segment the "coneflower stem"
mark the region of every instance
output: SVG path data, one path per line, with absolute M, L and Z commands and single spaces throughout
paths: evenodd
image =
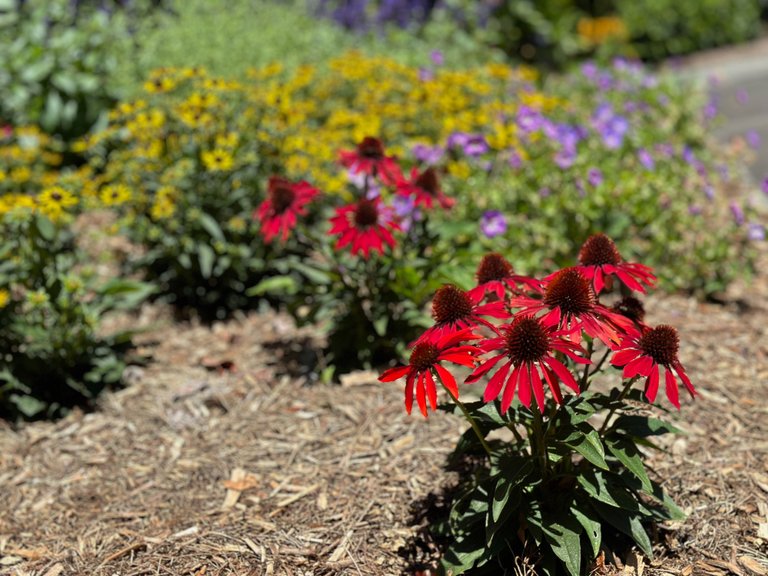
M 611 418 L 618 408 L 620 403 L 627 395 L 632 385 L 640 376 L 636 376 L 632 378 L 627 380 L 624 387 L 617 400 L 617 404 L 610 410 L 602 426 L 599 431 L 599 435 L 602 436 L 607 428 Z
M 484 437 L 477 423 L 461 401 L 453 393 L 447 386 L 441 382 L 441 383 L 450 396 L 463 413 L 464 417 L 468 420 L 484 450 L 490 458 L 491 456 L 491 450 Z

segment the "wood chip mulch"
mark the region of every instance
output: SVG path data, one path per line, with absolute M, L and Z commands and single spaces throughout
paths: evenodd
M 377 383 L 374 373 L 353 373 L 339 385 L 306 385 L 304 376 L 283 369 L 304 353 L 313 334 L 297 332 L 285 318 L 274 314 L 251 314 L 211 328 L 141 317 L 136 322 L 161 324 L 143 338 L 143 348 L 155 358 L 146 368 L 131 368 L 131 386 L 104 395 L 93 413 L 74 412 L 60 421 L 26 424 L 15 428 L 0 423 L 0 573 L 19 576 L 104 575 L 353 575 L 428 574 L 437 552 L 425 534 L 425 509 L 456 481 L 455 472 L 444 471 L 445 458 L 464 426 L 460 420 L 440 413 L 427 419 L 403 413 L 401 386 Z M 681 296 L 652 296 L 646 301 L 651 323 L 668 322 L 681 330 L 681 358 L 701 394 L 695 402 L 687 401 L 675 422 L 688 433 L 671 441 L 668 452 L 651 456 L 650 465 L 689 515 L 685 522 L 657 530 L 654 561 L 631 555 L 618 559 L 603 573 L 649 575 L 768 575 L 768 274 L 753 282 L 730 290 L 726 304 L 707 304 Z

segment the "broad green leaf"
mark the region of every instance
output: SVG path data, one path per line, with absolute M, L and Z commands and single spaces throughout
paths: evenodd
M 592 560 L 598 555 L 602 537 L 601 533 L 602 529 L 600 522 L 593 519 L 582 511 L 575 505 L 572 505 L 570 510 L 576 520 L 581 524 L 584 529 L 584 533 L 589 541 L 592 551 Z
M 382 315 L 373 322 L 373 326 L 375 331 L 378 336 L 383 337 L 386 333 L 389 318 L 385 315 Z
M 209 233 L 211 237 L 220 242 L 226 242 L 226 239 L 219 225 L 213 217 L 203 211 L 199 216 L 200 225 Z
M 577 482 L 594 500 L 619 508 L 635 512 L 639 510 L 639 505 L 632 493 L 622 486 L 610 481 L 611 477 L 606 475 L 601 471 L 589 470 L 577 476 Z
M 19 411 L 27 417 L 33 417 L 42 412 L 46 407 L 45 403 L 32 396 L 12 394 L 10 397 L 11 402 L 16 406 Z
M 497 477 L 495 487 L 490 504 L 490 513 L 487 518 L 486 527 L 486 539 L 490 542 L 493 536 L 504 524 L 513 512 L 518 509 L 522 489 L 521 485 L 533 470 L 533 462 L 527 461 L 512 475 L 502 474 Z
M 35 225 L 40 236 L 45 240 L 50 242 L 55 238 L 56 234 L 56 230 L 55 226 L 50 219 L 43 215 L 38 214 L 35 220 Z
M 547 523 L 543 526 L 545 538 L 555 554 L 563 563 L 566 569 L 571 576 L 580 576 L 581 572 L 581 552 L 580 533 L 582 529 L 581 525 L 572 518 L 563 518 L 559 521 Z
M 325 271 L 300 262 L 291 262 L 291 267 L 303 275 L 309 280 L 315 284 L 326 285 L 331 283 L 331 278 L 329 273 Z
M 578 452 L 591 463 L 605 470 L 608 470 L 608 466 L 605 460 L 605 454 L 603 445 L 597 430 L 591 429 L 588 433 L 581 436 L 581 439 L 564 443 Z
M 266 294 L 294 294 L 297 288 L 294 278 L 290 276 L 274 276 L 265 279 L 260 282 L 246 291 L 246 295 L 251 296 L 260 296 Z
M 667 433 L 684 434 L 681 430 L 659 419 L 645 416 L 633 415 L 622 415 L 613 423 L 612 428 L 622 430 L 633 436 L 643 437 L 667 434 Z
M 201 275 L 207 279 L 211 277 L 216 256 L 214 251 L 208 244 L 199 244 L 199 251 L 198 255 Z
M 647 474 L 640 454 L 634 443 L 625 438 L 608 438 L 605 442 L 608 449 L 625 467 L 641 481 L 644 490 L 650 492 L 652 488 L 650 480 Z
M 614 508 L 598 502 L 592 502 L 592 504 L 599 515 L 605 519 L 610 524 L 623 533 L 631 537 L 649 559 L 653 557 L 652 546 L 650 540 L 637 515 L 633 514 L 629 514 L 625 511 Z

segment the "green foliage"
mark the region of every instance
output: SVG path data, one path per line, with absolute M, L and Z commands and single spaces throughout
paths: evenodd
M 69 138 L 79 136 L 91 128 L 114 101 L 115 94 L 108 80 L 116 65 L 115 55 L 119 45 L 127 40 L 126 29 L 119 18 L 111 18 L 104 12 L 97 10 L 87 10 L 76 18 L 66 0 L 31 0 L 18 4 L 13 0 L 1 0 L 0 5 L 0 60 L 4 63 L 0 75 L 0 123 L 9 122 L 13 125 L 37 124 L 46 130 Z
M 746 41 L 756 37 L 760 32 L 760 9 L 758 0 L 702 0 L 694 2 L 679 2 L 672 0 L 615 0 L 615 9 L 627 26 L 631 38 L 632 52 L 643 59 L 655 61 L 671 56 L 684 54 L 718 46 Z
M 0 341 L 0 414 L 6 417 L 36 418 L 61 415 L 68 407 L 92 401 L 103 388 L 120 383 L 125 365 L 124 354 L 130 348 L 132 331 L 126 330 L 107 335 L 102 334 L 101 322 L 105 314 L 117 310 L 134 309 L 153 290 L 149 285 L 136 281 L 116 279 L 100 283 L 80 265 L 82 258 L 67 227 L 28 210 L 17 209 L 4 216 L 2 227 L 4 241 L 0 246 L 0 319 L 4 327 Z

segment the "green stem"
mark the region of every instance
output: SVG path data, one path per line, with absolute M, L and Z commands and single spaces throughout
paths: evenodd
M 582 392 L 586 390 L 588 386 L 588 378 L 590 374 L 590 368 L 591 364 L 585 364 L 583 374 L 581 380 L 580 389 Z M 592 356 L 593 352 L 593 342 L 594 341 L 590 340 L 587 347 L 587 353 L 585 357 L 590 360 Z
M 490 458 L 491 456 L 491 450 L 484 437 L 477 423 L 461 401 L 453 393 L 446 385 L 441 383 L 450 396 L 463 413 L 464 417 L 468 420 L 484 450 Z
M 627 395 L 632 385 L 640 376 L 636 376 L 632 378 L 627 380 L 624 387 L 617 400 L 616 404 L 612 407 L 607 416 L 602 426 L 599 431 L 599 435 L 602 436 L 608 427 L 611 418 L 616 411 L 619 407 L 621 402 Z
M 535 450 L 541 466 L 542 476 L 547 476 L 548 461 L 545 436 L 543 432 L 543 420 L 541 414 L 537 408 L 532 408 L 531 411 L 533 415 L 532 434 L 532 451 L 535 444 Z M 535 438 L 535 443 L 533 441 Z

